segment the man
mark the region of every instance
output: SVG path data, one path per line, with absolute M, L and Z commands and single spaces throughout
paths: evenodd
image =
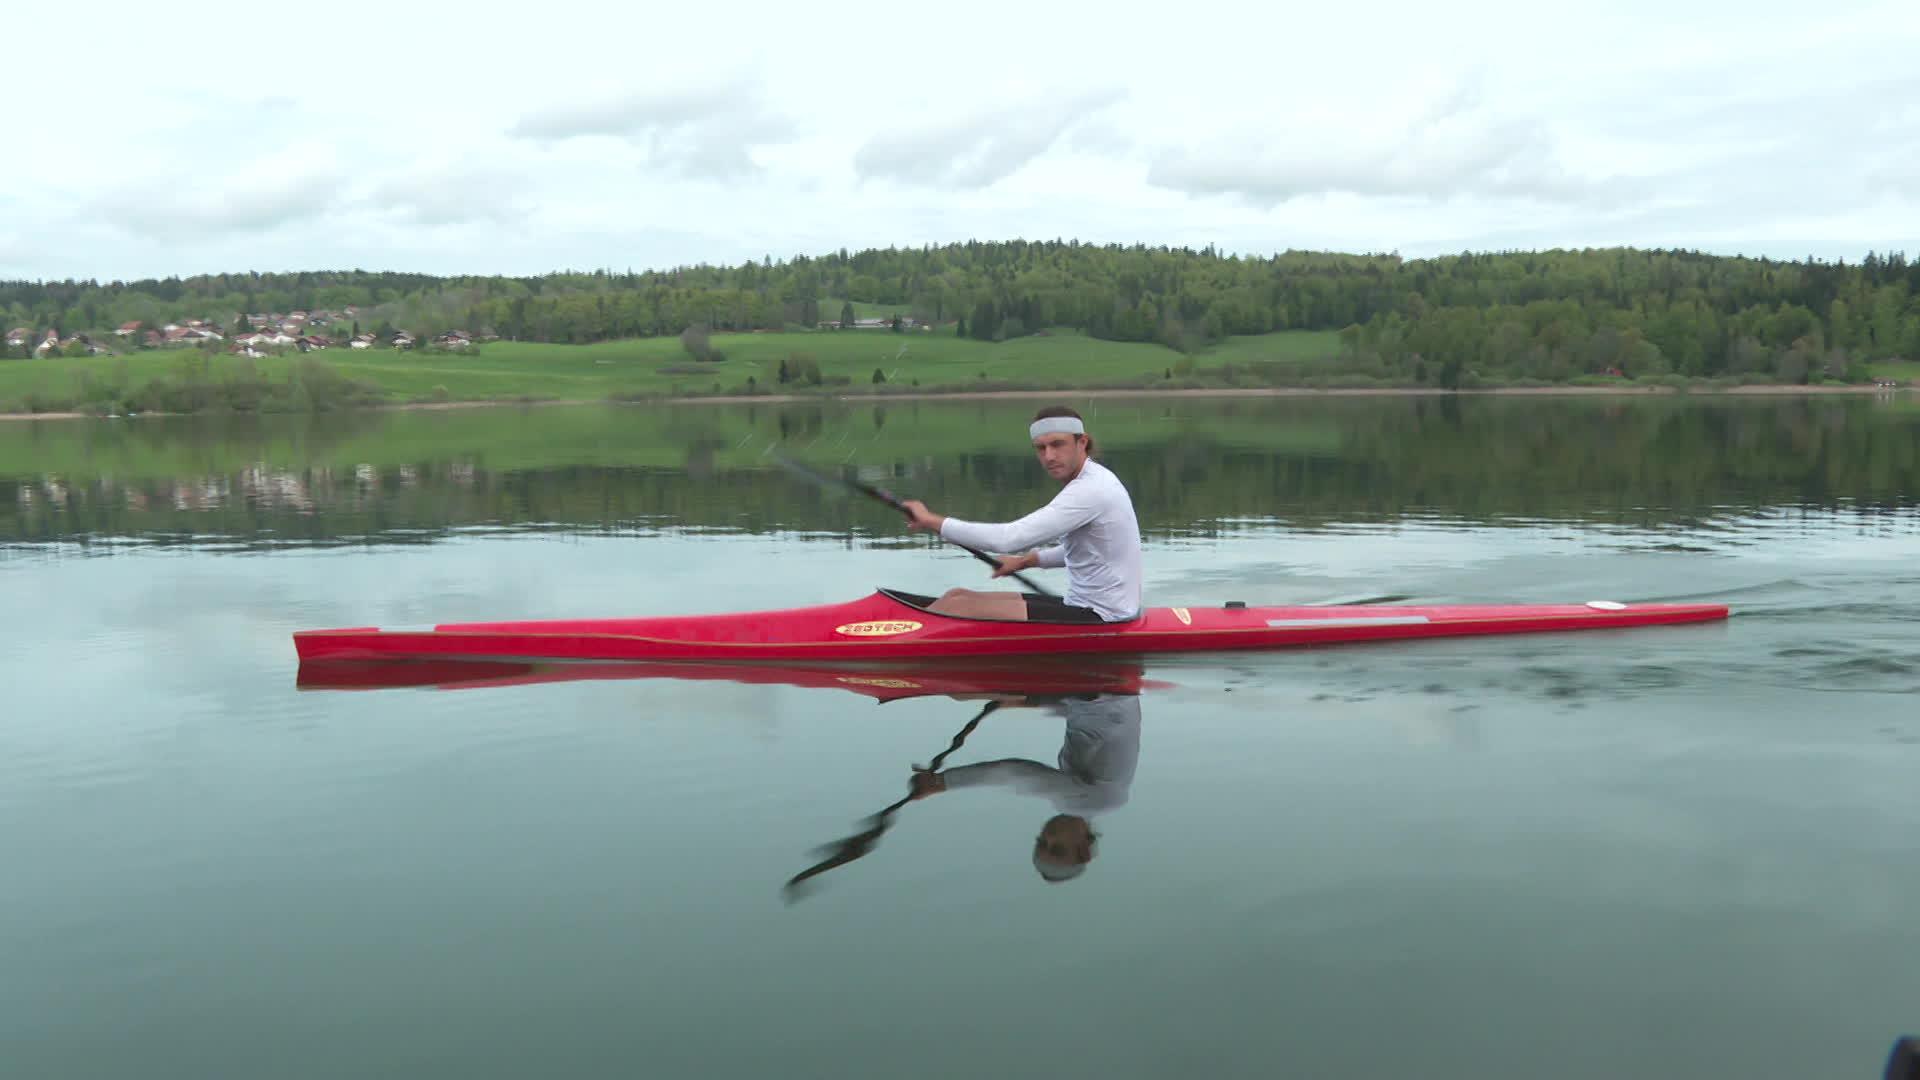
M 1128 491 L 1114 474 L 1092 458 L 1096 447 L 1077 411 L 1059 405 L 1041 410 L 1030 425 L 1030 438 L 1040 464 L 1063 488 L 1047 505 L 1011 523 L 985 524 L 933 513 L 921 501 L 905 501 L 912 529 L 933 532 L 951 542 L 1001 555 L 995 578 L 1030 568 L 1067 568 L 1070 586 L 1064 601 L 1033 594 L 951 589 L 930 607 L 936 613 L 985 619 L 1099 623 L 1132 621 L 1140 616 L 1142 587 L 1141 541 L 1135 512 Z
M 1097 837 L 1090 819 L 1127 803 L 1140 756 L 1141 702 L 1137 694 L 1072 695 L 1055 701 L 1025 701 L 1061 715 L 1067 724 L 1056 767 L 1026 759 L 1005 759 L 949 768 L 942 772 L 916 771 L 910 785 L 915 800 L 959 788 L 997 786 L 1048 799 L 1058 811 L 1043 824 L 1033 846 L 1032 863 L 1042 879 L 1054 884 L 1078 877 L 1095 857 Z

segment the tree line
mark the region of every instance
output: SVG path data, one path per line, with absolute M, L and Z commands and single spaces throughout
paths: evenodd
M 1858 263 L 1717 256 L 1682 250 L 1608 249 L 1470 253 L 1434 258 L 1290 251 L 1265 257 L 1231 255 L 1212 249 L 1012 241 L 880 249 L 660 270 L 568 272 L 534 276 L 440 276 L 359 271 L 225 274 L 138 281 L 0 282 L 0 325 L 73 334 L 197 317 L 232 326 L 245 312 L 356 308 L 366 324 L 406 330 L 421 340 L 454 328 L 525 341 L 572 343 L 703 332 L 809 329 L 843 325 L 857 301 L 971 340 L 998 341 L 1061 326 L 1109 341 L 1154 342 L 1192 354 L 1228 338 L 1289 330 L 1341 331 L 1337 371 L 1446 386 L 1489 375 L 1556 381 L 1584 375 L 1754 376 L 1787 381 L 1861 377 L 1869 361 L 1920 357 L 1920 266 L 1899 254 L 1870 253 Z

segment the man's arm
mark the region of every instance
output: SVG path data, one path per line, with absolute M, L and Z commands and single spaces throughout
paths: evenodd
M 951 768 L 939 775 L 939 790 L 987 786 L 1005 786 L 1026 794 L 1043 795 L 1074 789 L 1077 785 L 1073 779 L 1058 769 L 1027 759 L 1011 758 L 984 762 Z
M 939 535 L 944 539 L 963 545 L 996 552 L 1026 551 L 1046 542 L 1055 540 L 1096 517 L 1101 508 L 1082 491 L 1075 490 L 1070 486 L 1050 503 L 1011 523 L 993 524 L 971 522 L 946 516 L 938 526 Z

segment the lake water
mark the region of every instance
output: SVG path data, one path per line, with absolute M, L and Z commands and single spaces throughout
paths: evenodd
M 297 687 L 291 633 L 313 627 L 756 609 L 983 583 L 978 563 L 903 531 L 887 510 L 809 489 L 767 462 L 774 445 L 969 516 L 1010 518 L 1048 497 L 1022 436 L 1033 403 L 467 410 L 260 422 L 165 420 L 0 425 L 0 1074 L 9 1078 L 707 1076 L 1872 1078 L 1894 1037 L 1920 1028 L 1920 411 L 1872 397 L 1810 400 L 1417 399 L 1083 402 L 1109 463 L 1134 490 L 1146 536 L 1149 602 L 1714 600 L 1736 615 L 1711 626 L 1148 660 L 1145 691 L 1097 698 L 1105 712 L 1006 707 L 986 717 L 946 762 L 974 781 L 902 807 L 874 849 L 787 896 L 781 886 L 890 802 L 982 707 L 965 694 L 876 701 L 852 688 L 661 677 L 348 691 Z M 1035 871 L 1034 838 L 1060 808 L 1085 809 L 1099 839 L 1082 875 L 1054 884 Z M 1056 764 L 1071 720 L 1121 760 L 1098 793 L 1007 779 Z

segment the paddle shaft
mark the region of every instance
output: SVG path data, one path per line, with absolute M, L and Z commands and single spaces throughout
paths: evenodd
M 856 481 L 852 481 L 853 486 L 861 492 L 879 500 L 910 517 L 911 513 L 900 499 L 887 490 Z M 999 559 L 985 552 L 957 542 L 948 541 L 983 562 L 998 569 L 1000 565 Z M 1017 571 L 1008 575 L 1034 591 L 1051 598 L 1057 598 L 1054 593 L 1034 583 Z
M 817 472 L 781 457 L 788 465 L 823 481 L 830 479 L 881 502 L 911 518 L 912 514 L 902 500 L 889 491 L 860 481 L 841 478 L 827 478 Z M 983 551 L 947 540 L 996 570 L 1000 567 L 999 559 Z M 1047 597 L 1057 599 L 1056 594 L 1028 579 L 1018 571 L 1009 575 L 1032 591 Z

